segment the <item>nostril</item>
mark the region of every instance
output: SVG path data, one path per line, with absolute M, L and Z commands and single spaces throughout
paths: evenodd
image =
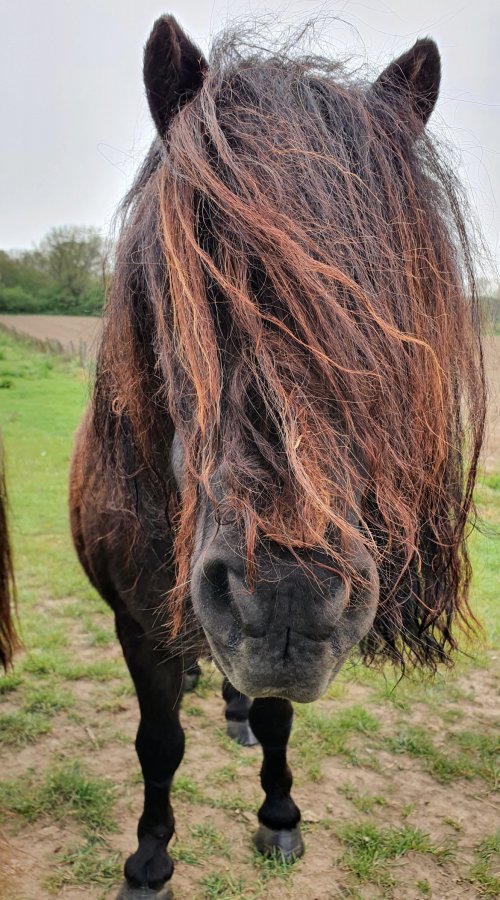
M 200 585 L 199 595 L 206 613 L 219 617 L 220 621 L 232 621 L 234 628 L 240 631 L 244 629 L 247 634 L 254 637 L 263 635 L 265 628 L 266 610 L 256 598 L 248 589 L 239 571 L 233 568 L 232 560 L 227 563 L 218 557 L 206 561 L 203 567 Z
M 202 595 L 212 608 L 218 608 L 222 611 L 227 610 L 231 602 L 231 592 L 229 583 L 227 566 L 220 560 L 214 560 L 203 566 L 203 571 L 201 584 L 202 588 Z
M 231 583 L 232 569 L 222 560 L 222 554 L 217 557 L 213 556 L 199 561 L 199 565 L 192 579 L 192 601 L 198 620 L 203 628 L 214 653 L 214 659 L 219 658 L 213 647 L 214 643 L 228 651 L 235 652 L 241 642 L 241 625 L 233 595 Z
M 208 567 L 204 568 L 204 574 L 212 589 L 219 595 L 226 595 L 230 593 L 227 569 L 226 565 L 220 561 L 215 561 L 210 563 Z

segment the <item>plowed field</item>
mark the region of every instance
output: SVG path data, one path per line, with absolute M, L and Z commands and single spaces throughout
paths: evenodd
M 74 316 L 26 315 L 16 315 L 0 314 L 0 325 L 9 330 L 37 341 L 46 342 L 55 349 L 61 349 L 64 353 L 76 354 L 85 359 L 94 357 L 101 334 L 102 320 L 96 317 Z

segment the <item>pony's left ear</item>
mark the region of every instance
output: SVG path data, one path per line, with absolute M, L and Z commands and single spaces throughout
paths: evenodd
M 144 53 L 143 75 L 147 98 L 152 117 L 160 136 L 164 138 L 171 120 L 185 102 L 192 98 L 202 86 L 204 74 L 209 66 L 199 48 L 187 37 L 173 16 L 163 16 L 156 21 L 146 45 Z
M 431 38 L 419 39 L 412 48 L 391 63 L 376 80 L 372 88 L 378 95 L 383 95 L 388 99 L 391 95 L 397 101 L 406 103 L 424 126 L 433 110 L 437 100 L 440 85 L 441 71 L 440 55 L 436 44 Z

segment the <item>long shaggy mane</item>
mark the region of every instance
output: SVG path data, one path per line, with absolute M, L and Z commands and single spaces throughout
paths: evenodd
M 11 664 L 15 651 L 20 647 L 20 641 L 16 631 L 14 621 L 16 609 L 16 593 L 12 554 L 10 542 L 7 515 L 8 504 L 4 471 L 3 446 L 0 435 L 0 666 L 7 670 Z
M 271 540 L 305 558 L 312 548 L 328 555 L 333 567 L 346 572 L 344 548 L 354 539 L 363 541 L 377 561 L 382 590 L 374 626 L 362 649 L 366 662 L 384 658 L 434 667 L 456 646 L 451 624 L 474 622 L 468 603 L 470 569 L 466 540 L 484 419 L 484 381 L 472 256 L 459 187 L 428 133 L 419 129 L 410 112 L 323 58 L 256 50 L 230 33 L 215 45 L 201 91 L 174 116 L 165 141 L 156 141 L 125 202 L 93 403 L 95 435 L 111 460 L 119 433 L 127 431 L 145 465 L 155 467 L 164 486 L 167 525 L 174 530 L 176 588 L 170 596 L 174 627 L 179 628 L 186 594 L 200 489 L 211 494 L 214 472 L 226 488 L 218 516 L 241 523 L 251 578 L 261 539 Z M 185 477 L 180 495 L 173 486 L 168 453 L 161 467 L 155 450 L 159 437 L 167 447 L 175 430 L 183 445 Z

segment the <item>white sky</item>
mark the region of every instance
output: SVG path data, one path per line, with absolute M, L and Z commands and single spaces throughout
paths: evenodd
M 500 66 L 498 52 L 500 33 L 500 2 L 496 0 L 343 0 L 289 0 L 213 0 L 173 2 L 168 6 L 149 0 L 0 0 L 0 121 L 2 125 L 0 148 L 0 249 L 31 247 L 53 226 L 65 224 L 96 225 L 105 236 L 113 214 L 149 144 L 153 134 L 141 81 L 142 49 L 156 16 L 171 11 L 205 52 L 213 35 L 232 19 L 270 12 L 284 23 L 296 25 L 315 14 L 339 17 L 351 26 L 331 21 L 324 35 L 332 55 L 366 58 L 377 71 L 421 36 L 430 35 L 438 41 L 443 63 L 442 90 L 431 127 L 460 149 L 460 169 L 494 259 L 500 261 Z

